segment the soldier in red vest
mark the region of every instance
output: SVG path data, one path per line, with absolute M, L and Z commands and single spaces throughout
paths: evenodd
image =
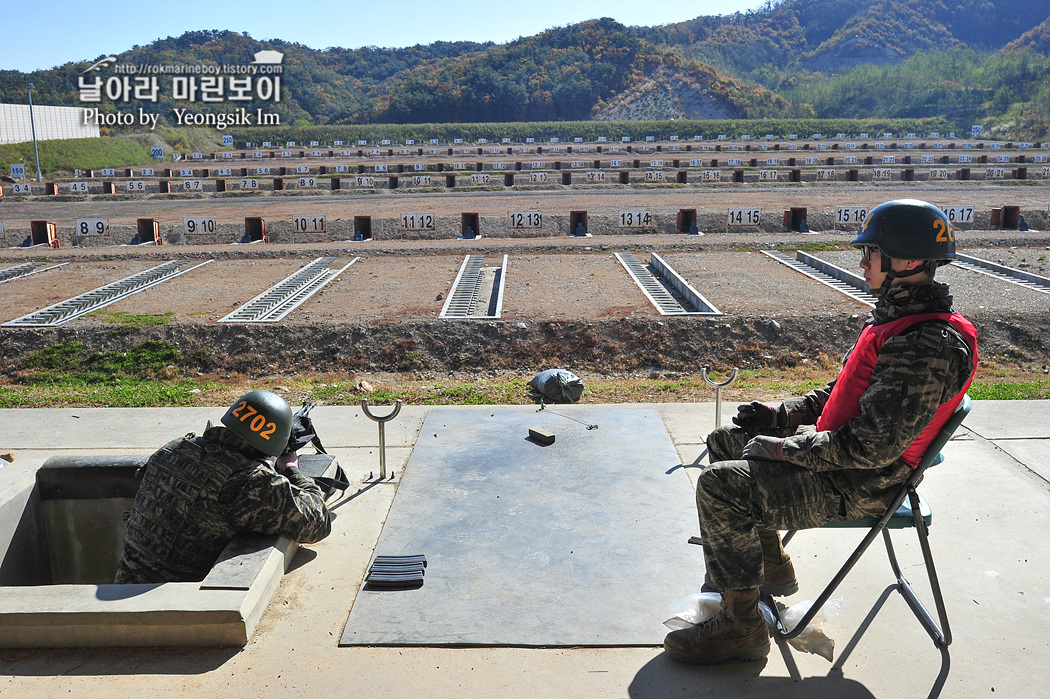
M 697 503 L 707 571 L 706 586 L 722 592 L 721 610 L 709 621 L 667 635 L 663 648 L 673 660 L 701 665 L 765 658 L 770 648 L 769 635 L 759 607 L 760 590 L 777 596 L 798 591 L 793 566 L 782 546 L 778 531 L 818 527 L 830 521 L 882 515 L 938 431 L 961 401 L 978 365 L 975 328 L 952 308 L 948 286 L 934 281 L 935 269 L 955 259 L 955 232 L 942 210 L 918 200 L 896 200 L 872 209 L 851 244 L 861 250 L 861 269 L 878 302 L 836 379 L 827 386 L 775 405 L 757 402 L 741 405 L 732 427 L 719 427 L 706 438 L 711 464 L 699 477 Z

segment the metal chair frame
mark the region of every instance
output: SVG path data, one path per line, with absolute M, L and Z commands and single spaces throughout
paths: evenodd
M 795 638 L 802 633 L 881 532 L 883 536 L 890 564 L 897 581 L 897 588 L 909 605 L 915 615 L 937 645 L 946 648 L 951 644 L 952 638 L 943 598 L 928 539 L 928 527 L 932 519 L 932 511 L 916 491 L 927 468 L 944 460 L 941 450 L 961 424 L 970 411 L 973 401 L 965 394 L 963 400 L 940 432 L 915 470 L 903 485 L 885 514 L 876 520 L 872 517 L 827 523 L 823 528 L 871 528 L 867 534 L 807 612 L 790 630 L 786 629 L 772 598 L 767 596 L 764 600 L 776 618 L 778 635 L 785 639 Z M 934 619 L 903 574 L 893 548 L 889 530 L 914 527 L 917 533 L 935 604 L 938 618 Z M 791 530 L 784 538 L 785 545 L 791 540 L 796 532 Z

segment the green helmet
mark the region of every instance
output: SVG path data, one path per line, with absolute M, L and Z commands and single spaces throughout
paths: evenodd
M 945 213 L 930 203 L 912 199 L 903 199 L 884 203 L 871 210 L 863 222 L 860 232 L 851 242 L 853 247 L 870 246 L 878 248 L 884 257 L 906 260 L 925 260 L 944 265 L 955 259 L 955 232 Z
M 283 398 L 272 392 L 264 390 L 256 390 L 246 394 L 231 405 L 221 420 L 222 424 L 260 451 L 268 455 L 277 456 L 284 452 L 290 437 L 293 418 L 291 408 Z

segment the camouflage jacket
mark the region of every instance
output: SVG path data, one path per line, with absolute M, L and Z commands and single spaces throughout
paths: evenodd
M 790 425 L 802 426 L 784 441 L 784 460 L 825 474 L 846 498 L 847 514 L 852 517 L 884 509 L 898 486 L 910 475 L 912 468 L 898 459 L 932 420 L 938 407 L 960 393 L 974 371 L 971 350 L 960 334 L 945 322 L 933 321 L 918 324 L 887 340 L 881 349 L 868 387 L 860 399 L 860 415 L 835 431 L 816 431 L 814 426 L 836 382 L 796 398 L 786 400 L 783 405 Z M 867 323 L 880 325 L 912 314 L 950 312 L 952 299 L 945 284 L 934 283 L 922 286 L 897 286 L 878 303 Z
M 167 444 L 151 456 L 144 469 L 143 478 L 125 529 L 125 543 L 115 582 L 128 583 L 202 580 L 230 540 L 239 533 L 277 534 L 304 543 L 318 542 L 330 533 L 331 517 L 319 487 L 295 468 L 287 468 L 282 476 L 275 471 L 262 454 L 225 427 L 211 427 L 200 437 L 191 434 Z

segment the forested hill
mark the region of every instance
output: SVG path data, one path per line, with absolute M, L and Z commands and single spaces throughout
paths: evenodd
M 259 41 L 231 30 L 191 32 L 114 54 L 119 64 L 246 64 L 257 51 L 269 49 L 284 53 L 281 102 L 237 103 L 253 112 L 257 107 L 279 114 L 283 125 L 611 119 L 834 117 L 944 117 L 964 126 L 977 119 L 1014 133 L 1043 134 L 1050 128 L 1050 27 L 1047 0 L 771 0 L 752 12 L 701 18 L 659 27 L 626 27 L 608 18 L 548 30 L 507 43 L 442 42 L 403 48 L 316 49 L 279 40 Z M 80 106 L 77 78 L 99 56 L 27 75 L 0 69 L 0 102 L 25 102 L 25 80 L 35 82 L 37 103 Z M 174 102 L 168 90 L 154 103 L 104 103 L 105 108 L 143 109 L 166 116 L 177 106 L 200 111 L 230 110 L 230 103 Z
M 664 26 L 638 29 L 639 35 L 654 44 L 675 47 L 688 57 L 711 63 L 736 75 L 764 72 L 811 70 L 834 73 L 859 64 L 895 63 L 918 53 L 963 48 L 995 52 L 1048 18 L 1050 7 L 1045 0 L 788 0 L 766 3 L 754 11 L 718 17 L 703 17 Z

